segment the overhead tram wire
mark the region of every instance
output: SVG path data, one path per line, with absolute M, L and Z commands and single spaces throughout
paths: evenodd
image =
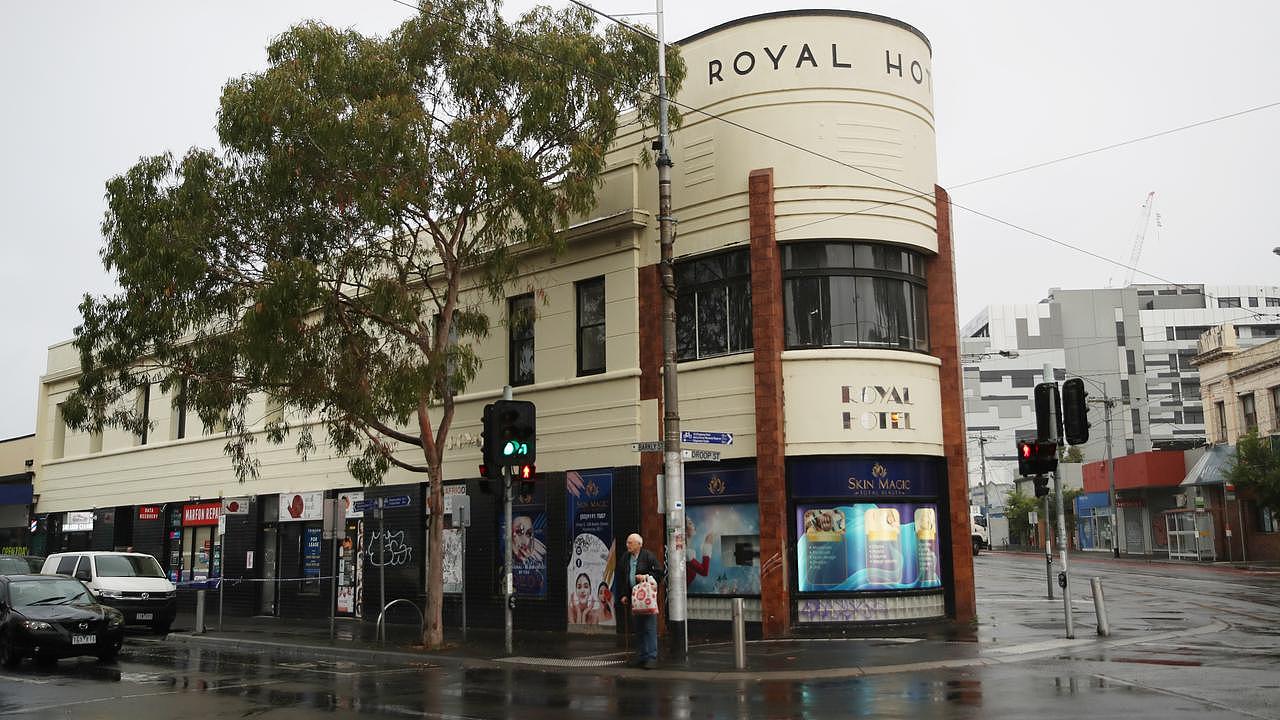
M 900 188 L 912 199 L 933 199 L 934 191 L 924 192 L 861 167 L 746 125 L 722 115 L 668 98 L 669 103 L 689 112 L 696 113 L 801 152 L 851 169 Z M 992 222 L 1122 268 L 1130 270 L 1168 285 L 1216 300 L 1215 296 L 1184 283 L 1179 283 L 1031 229 L 971 207 L 949 200 L 950 205 Z M 466 21 L 448 17 L 438 11 L 428 10 L 403 0 L 389 0 L 464 28 L 480 30 L 494 39 L 493 34 Z M 510 42 L 513 46 L 554 63 L 608 80 L 614 80 L 593 71 L 563 63 L 560 59 L 517 42 Z M 836 214 L 831 217 L 778 231 L 785 232 L 841 217 L 861 214 L 873 209 L 890 205 L 912 207 L 900 201 L 891 201 L 857 211 Z M 1265 313 L 1249 310 L 1249 314 L 1258 319 L 1280 319 L 1280 313 Z M 656 97 L 655 91 L 639 88 L 640 93 Z M 1262 109 L 1279 105 L 1279 102 L 1257 108 Z M 610 17 L 627 28 L 631 25 Z M 588 7 L 590 11 L 602 14 Z

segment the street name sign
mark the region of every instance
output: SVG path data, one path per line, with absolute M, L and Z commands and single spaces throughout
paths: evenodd
M 732 433 L 724 432 L 681 431 L 681 443 L 700 444 L 732 445 L 734 437 Z
M 664 448 L 664 443 L 660 441 L 656 442 L 646 442 L 632 443 L 631 448 L 633 452 L 639 452 L 643 453 L 652 452 L 663 452 Z
M 708 450 L 682 449 L 682 459 L 687 460 L 720 461 L 720 451 Z

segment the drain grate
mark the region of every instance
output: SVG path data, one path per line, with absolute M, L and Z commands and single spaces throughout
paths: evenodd
M 534 657 L 512 656 L 514 657 L 501 658 L 497 661 L 510 663 L 554 667 L 600 667 L 619 666 L 624 664 L 625 660 L 609 660 L 587 659 Z

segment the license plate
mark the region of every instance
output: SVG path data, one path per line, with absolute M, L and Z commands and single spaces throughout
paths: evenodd
M 136 620 L 153 620 L 153 613 L 136 613 Z
M 72 635 L 71 641 L 72 645 L 91 645 L 96 644 L 96 635 Z

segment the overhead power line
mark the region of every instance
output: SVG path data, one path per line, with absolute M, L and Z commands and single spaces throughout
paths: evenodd
M 933 199 L 935 194 L 933 190 L 922 191 L 864 168 L 747 125 L 720 114 L 670 99 L 669 103 L 691 113 L 695 113 L 772 141 L 802 153 L 834 163 L 900 188 L 908 194 L 910 199 Z M 1009 228 L 1156 280 L 1162 283 L 1216 300 L 1214 296 L 1190 285 L 1176 282 L 1125 263 L 959 203 L 952 199 L 951 206 Z M 463 19 L 451 18 L 438 11 L 415 5 L 404 0 L 390 0 L 396 3 L 461 27 L 478 30 L 495 40 L 494 34 Z M 517 42 L 507 40 L 511 45 L 529 53 L 580 72 L 611 81 L 613 79 L 591 70 L 577 66 L 572 66 L 551 55 Z M 834 214 L 830 217 L 777 231 L 779 234 L 841 217 L 862 214 L 876 208 L 893 205 L 911 207 L 900 201 L 889 201 L 856 211 Z M 1280 314 L 1249 311 L 1256 318 L 1280 318 Z M 1254 111 L 1254 109 L 1206 120 L 1202 124 Z M 639 87 L 640 93 L 656 97 L 658 93 Z M 598 14 L 605 15 L 576 0 L 576 4 Z M 1259 110 L 1280 105 L 1276 102 L 1255 109 Z M 631 25 L 606 15 L 627 28 Z M 1168 134 L 1179 129 L 1175 129 L 1159 134 Z M 1121 144 L 1140 141 L 1136 139 Z

